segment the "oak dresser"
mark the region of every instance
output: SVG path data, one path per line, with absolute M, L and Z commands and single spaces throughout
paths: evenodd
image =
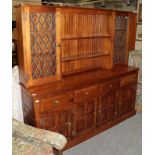
M 42 5 L 30 5 L 25 4 L 17 7 L 17 20 L 18 44 L 18 54 L 19 62 L 20 82 L 22 93 L 23 110 L 25 123 L 41 128 L 58 132 L 67 137 L 68 143 L 65 150 L 105 130 L 134 115 L 135 115 L 135 103 L 138 69 L 128 65 L 128 59 L 129 51 L 134 49 L 135 43 L 136 21 L 136 14 L 131 12 L 114 11 L 110 10 L 86 8 L 50 6 Z

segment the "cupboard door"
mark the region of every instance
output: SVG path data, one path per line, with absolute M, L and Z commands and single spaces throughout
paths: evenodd
M 128 43 L 127 45 L 128 37 L 129 22 L 129 18 L 127 13 L 116 13 L 115 24 L 115 28 L 114 45 L 114 53 L 113 62 L 114 64 L 123 63 L 123 64 L 126 63 L 128 54 L 127 55 L 128 51 Z
M 96 103 L 96 99 L 92 99 L 81 103 L 77 103 L 75 110 L 74 117 L 74 123 L 73 136 L 78 136 L 84 133 L 93 129 L 94 129 L 95 125 L 95 119 Z
M 111 91 L 108 95 L 108 102 L 107 113 L 108 117 L 107 115 L 108 118 L 108 121 L 114 119 L 116 117 L 117 113 L 117 105 L 119 102 L 119 90 L 113 90 L 115 91 Z
M 131 85 L 124 87 L 121 88 L 120 97 L 120 101 L 118 105 L 118 115 L 125 114 L 123 113 L 129 112 L 133 110 L 134 110 L 135 106 L 136 92 L 136 84 L 132 84 L 134 85 Z
M 101 109 L 103 110 L 98 111 L 97 114 L 97 125 L 96 123 L 97 127 L 99 127 L 107 122 L 108 118 L 107 120 L 107 110 Z
M 71 107 L 67 107 L 69 108 L 65 108 L 54 111 L 54 110 L 49 113 L 44 114 L 40 116 L 40 120 L 38 121 L 41 123 L 39 123 L 41 128 L 53 131 L 58 132 L 65 136 L 68 140 L 71 139 L 72 126 L 73 120 L 72 110 L 73 108 Z
M 115 118 L 117 114 L 117 106 L 119 99 L 119 92 L 118 90 L 114 90 L 112 91 L 107 94 L 100 97 L 99 100 L 97 111 L 97 127 L 98 127 L 106 123 L 106 122 L 111 120 Z
M 39 119 L 39 126 L 37 126 L 47 130 L 55 130 L 57 128 L 58 124 L 58 113 L 56 112 L 50 112 L 52 113 L 48 113 L 44 115 L 41 115 Z
M 60 47 L 58 46 L 60 42 L 59 39 L 59 23 L 58 25 L 59 19 L 59 12 L 55 12 L 53 9 L 40 7 L 39 6 L 37 7 L 24 7 L 22 11 L 22 22 L 25 26 L 26 24 L 25 29 L 22 30 L 23 38 L 23 51 L 25 58 L 25 69 L 27 85 L 30 86 L 39 84 L 43 84 L 48 82 L 55 81 L 60 79 Z

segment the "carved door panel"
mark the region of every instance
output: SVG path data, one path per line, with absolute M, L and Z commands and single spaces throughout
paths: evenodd
M 119 92 L 118 90 L 114 90 L 112 91 L 107 94 L 100 97 L 99 100 L 97 111 L 97 127 L 98 127 L 106 123 L 106 122 L 111 120 L 115 118 L 117 114 L 117 106 L 119 99 Z
M 108 103 L 108 97 L 105 95 L 104 95 L 100 97 L 99 100 L 97 110 L 97 127 L 101 126 L 102 125 L 107 122 L 108 118 L 107 117 L 107 109 L 108 105 L 107 107 Z
M 61 109 L 54 111 L 49 112 L 51 113 L 47 113 L 41 116 L 40 121 L 40 127 L 45 129 L 53 131 L 58 132 L 65 136 L 68 140 L 71 139 L 72 125 L 73 120 L 72 109 L 74 108 L 70 107 L 68 108 Z
M 97 127 L 99 127 L 107 122 L 108 118 L 107 120 L 107 110 L 105 109 L 103 109 L 97 112 Z
M 77 103 L 75 112 L 74 117 L 74 126 L 73 133 L 72 131 L 73 136 L 77 136 L 82 134 L 89 130 L 90 130 L 94 129 L 95 125 L 95 115 L 96 103 L 96 99 L 91 99 L 93 100 L 89 100 L 81 103 Z
M 121 88 L 120 99 L 120 101 L 118 105 L 118 114 L 120 115 L 130 111 L 134 110 L 135 106 L 136 92 L 136 84 L 132 84 L 134 85 L 131 85 L 124 87 Z
M 113 90 L 115 91 L 111 91 L 108 95 L 108 97 L 107 95 L 108 99 L 107 113 L 108 117 L 107 115 L 108 120 L 111 120 L 116 117 L 117 113 L 117 105 L 119 102 L 119 91 L 117 90 Z
M 68 140 L 71 138 L 72 123 L 72 107 L 71 109 L 61 110 L 59 111 L 58 118 L 58 132 L 65 136 Z
M 38 127 L 48 130 L 56 130 L 56 129 L 58 125 L 58 113 L 56 112 L 52 112 L 50 113 L 44 114 L 40 117 L 39 121 L 38 125 L 39 123 Z

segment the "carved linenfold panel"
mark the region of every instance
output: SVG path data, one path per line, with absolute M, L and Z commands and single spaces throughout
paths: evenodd
M 55 19 L 55 12 L 45 13 L 41 12 L 43 13 L 30 13 L 30 31 L 31 47 L 31 51 L 32 71 L 32 75 L 33 79 L 44 78 L 52 76 L 55 76 L 56 72 L 56 33 L 55 28 L 56 30 Z
M 127 34 L 128 22 L 128 17 L 126 16 L 116 16 L 116 25 L 115 30 L 114 45 L 114 55 L 113 60 L 114 64 L 119 63 L 125 63 L 126 53 L 126 47 L 127 41 L 126 43 L 127 38 Z

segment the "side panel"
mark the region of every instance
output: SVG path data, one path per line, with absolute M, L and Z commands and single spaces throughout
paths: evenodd
M 134 50 L 135 48 L 136 33 L 136 29 L 137 25 L 136 27 L 137 14 L 133 13 L 130 13 L 130 26 L 129 41 L 129 50 Z
M 23 88 L 22 89 L 22 104 L 23 110 L 24 122 L 27 124 L 34 126 L 36 126 L 36 123 L 35 110 L 32 96 Z
M 18 8 L 16 8 L 16 22 L 17 34 L 18 42 L 17 40 L 18 56 L 19 72 L 20 82 L 21 82 L 25 85 L 26 85 L 27 79 L 26 68 L 27 65 L 25 49 L 24 50 L 25 46 L 24 48 L 24 42 L 23 27 L 23 13 L 24 11 L 22 7 Z

